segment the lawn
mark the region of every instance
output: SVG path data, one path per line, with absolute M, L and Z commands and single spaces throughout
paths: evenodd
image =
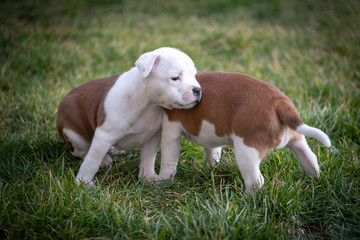
M 156 0 L 152 1 L 71 0 L 0 1 L 0 149 L 0 239 L 273 239 L 360 239 L 360 180 L 359 163 L 360 149 L 360 3 L 356 0 L 334 1 L 293 0 L 245 1 L 226 0 L 182 1 Z M 308 139 L 310 147 L 318 157 L 321 170 L 321 178 L 313 179 L 307 177 L 292 152 L 286 149 L 271 150 L 260 167 L 266 181 L 264 187 L 255 195 L 246 194 L 242 178 L 234 162 L 233 149 L 225 148 L 221 162 L 217 168 L 207 167 L 202 160 L 203 149 L 183 139 L 180 159 L 175 180 L 152 185 L 137 179 L 140 149 L 136 148 L 116 157 L 114 165 L 109 169 L 100 171 L 95 178 L 96 188 L 75 185 L 74 179 L 81 162 L 67 151 L 55 128 L 55 116 L 59 102 L 71 89 L 90 80 L 108 76 L 128 70 L 142 53 L 163 46 L 176 47 L 187 53 L 194 61 L 198 70 L 239 72 L 249 74 L 274 84 L 292 99 L 305 123 L 323 130 L 331 138 L 333 146 L 327 149 L 314 139 Z M 159 156 L 156 163 L 157 172 L 160 165 Z

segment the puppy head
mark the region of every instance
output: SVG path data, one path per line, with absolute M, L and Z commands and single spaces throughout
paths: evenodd
M 135 64 L 145 81 L 147 93 L 151 101 L 167 109 L 180 108 L 186 109 L 194 107 L 201 99 L 201 88 L 195 77 L 197 71 L 193 62 L 189 56 L 177 49 L 165 47 L 141 55 Z

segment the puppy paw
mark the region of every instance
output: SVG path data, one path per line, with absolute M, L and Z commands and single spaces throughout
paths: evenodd
M 96 187 L 96 186 L 92 180 L 89 180 L 87 181 L 81 178 L 76 178 L 76 182 L 79 186 L 82 185 L 86 185 L 84 186 L 89 187 L 91 188 Z
M 112 166 L 112 162 L 113 162 L 111 157 L 109 157 L 111 156 L 107 154 L 104 158 L 101 163 L 100 168 L 108 168 Z
M 125 153 L 125 152 L 124 150 L 120 150 L 116 148 L 113 146 L 109 149 L 108 153 L 110 156 L 119 155 Z
M 147 182 L 151 183 L 152 182 L 156 182 L 161 180 L 162 179 L 158 176 L 160 175 L 154 174 L 148 176 L 144 175 L 144 176 L 147 181 Z
M 174 180 L 175 174 L 176 174 L 176 170 L 172 171 L 165 172 L 161 172 L 159 176 L 160 180 Z
M 249 182 L 245 181 L 246 189 L 247 192 L 251 194 L 253 194 L 259 191 L 263 185 L 264 183 L 264 179 L 262 175 L 260 174 L 257 179 L 252 182 Z

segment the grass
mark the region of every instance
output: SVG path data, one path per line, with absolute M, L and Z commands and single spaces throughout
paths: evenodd
M 351 0 L 301 1 L 292 0 L 196 1 L 185 0 L 179 1 L 113 1 L 109 0 L 51 1 L 38 0 L 34 1 L 1 1 L 0 28 L 0 174 L 0 238 L 15 239 L 271 239 L 360 239 L 359 151 L 360 117 L 360 30 L 360 3 Z M 310 146 L 318 157 L 322 173 L 319 179 L 308 178 L 291 152 L 285 149 L 271 151 L 260 166 L 265 179 L 265 186 L 254 196 L 246 195 L 240 173 L 233 161 L 232 148 L 226 148 L 221 164 L 216 168 L 207 168 L 202 161 L 202 148 L 184 140 L 177 174 L 173 182 L 149 184 L 137 179 L 140 149 L 134 149 L 117 158 L 112 168 L 100 171 L 96 177 L 97 187 L 91 189 L 74 184 L 74 178 L 81 162 L 67 152 L 55 129 L 55 115 L 58 104 L 69 90 L 89 80 L 112 75 L 129 69 L 141 53 L 162 46 L 173 46 L 181 49 L 191 56 L 199 70 L 243 72 L 265 80 L 277 86 L 291 98 L 307 124 L 323 129 L 331 138 L 334 147 L 327 149 L 314 139 L 308 139 Z M 160 158 L 155 165 L 159 170 Z

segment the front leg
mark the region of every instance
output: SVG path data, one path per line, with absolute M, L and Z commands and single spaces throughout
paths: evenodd
M 173 179 L 176 172 L 177 163 L 178 163 L 179 156 L 181 145 L 181 130 L 178 122 L 169 122 L 166 114 L 164 114 L 162 125 L 161 149 L 162 155 L 160 173 L 159 175 L 162 180 L 166 180 Z
M 214 166 L 220 162 L 221 157 L 222 147 L 217 147 L 215 148 L 204 148 L 204 160 L 206 160 L 206 157 L 209 162 L 210 162 L 211 166 Z
M 89 151 L 86 155 L 84 160 L 80 167 L 79 171 L 76 177 L 77 183 L 83 182 L 86 184 L 93 185 L 92 181 L 100 166 L 108 151 L 115 141 L 111 136 L 100 130 L 96 129 Z
M 138 177 L 141 178 L 141 177 L 145 177 L 148 182 L 156 181 L 160 179 L 156 173 L 155 174 L 154 164 L 155 166 L 156 155 L 160 144 L 161 134 L 161 130 L 160 130 L 153 136 L 152 136 L 150 140 L 143 145 L 141 149 L 140 160 L 139 173 Z
M 253 193 L 260 189 L 264 183 L 264 179 L 260 171 L 259 167 L 261 160 L 259 157 L 259 152 L 255 148 L 251 147 L 245 145 L 242 138 L 234 136 L 233 141 L 235 153 L 235 159 L 245 183 L 247 193 Z

